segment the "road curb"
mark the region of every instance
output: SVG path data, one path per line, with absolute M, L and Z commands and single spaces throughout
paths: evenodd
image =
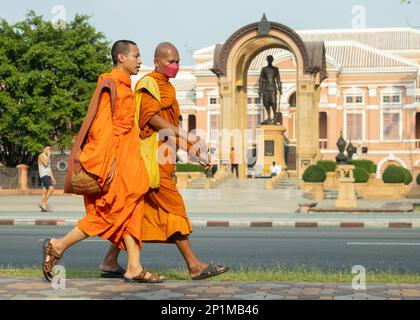
M 191 220 L 192 225 L 196 227 L 238 227 L 261 228 L 279 228 L 284 227 L 307 228 L 332 227 L 340 228 L 344 229 L 349 228 L 377 228 L 400 229 L 420 229 L 420 221 L 358 221 L 320 220 L 297 220 L 299 221 L 291 220 Z M 25 225 L 44 226 L 75 226 L 78 220 L 74 219 L 0 219 L 0 226 L 13 226 Z

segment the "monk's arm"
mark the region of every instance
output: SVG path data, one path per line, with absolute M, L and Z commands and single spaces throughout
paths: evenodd
M 156 113 L 149 121 L 149 125 L 156 131 L 167 129 L 171 130 L 171 134 L 173 132 L 175 136 L 171 136 L 168 138 L 172 140 L 176 139 L 175 143 L 183 150 L 188 152 L 191 156 L 196 157 L 197 162 L 201 162 L 207 165 L 209 161 L 207 151 L 207 147 L 200 137 L 193 134 L 187 132 L 181 128 L 173 125 L 158 115 Z
M 193 134 L 190 134 L 181 128 L 175 126 L 161 117 L 157 114 L 154 114 L 149 121 L 149 125 L 156 131 L 158 132 L 163 129 L 168 129 L 172 131 L 175 135 L 177 137 L 184 140 L 185 141 L 189 144 L 193 144 L 197 143 L 200 139 L 200 137 Z

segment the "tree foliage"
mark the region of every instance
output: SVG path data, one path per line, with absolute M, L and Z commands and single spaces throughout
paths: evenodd
M 52 23 L 30 10 L 25 20 L 12 25 L 2 18 L 0 22 L 0 161 L 11 167 L 21 163 L 31 164 L 44 145 L 52 145 L 59 149 L 71 147 L 74 137 L 77 133 L 83 120 L 96 85 L 97 78 L 99 74 L 110 70 L 111 66 L 108 42 L 103 34 L 99 32 L 88 22 L 90 16 L 76 15 L 74 19 L 61 28 L 55 28 Z

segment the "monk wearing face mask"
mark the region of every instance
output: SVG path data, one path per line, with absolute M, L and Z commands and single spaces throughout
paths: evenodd
M 76 226 L 62 238 L 45 239 L 43 246 L 43 274 L 48 281 L 52 281 L 54 277 L 54 267 L 68 248 L 89 237 L 99 236 L 110 241 L 115 248 L 119 248 L 127 251 L 128 259 L 127 270 L 120 269 L 121 276 L 125 278 L 125 282 L 146 282 L 153 283 L 162 282 L 162 277 L 158 274 L 148 272 L 142 269 L 140 262 L 141 234 L 141 225 L 144 212 L 144 197 L 148 189 L 149 181 L 143 158 L 140 154 L 132 151 L 141 147 L 135 122 L 135 103 L 131 88 L 131 81 L 130 76 L 139 73 L 141 62 L 139 50 L 134 42 L 126 40 L 119 40 L 113 46 L 111 52 L 114 67 L 111 72 L 100 75 L 98 81 L 99 85 L 105 78 L 110 78 L 115 82 L 117 93 L 115 112 L 111 112 L 111 98 L 109 93 L 103 93 L 95 119 L 90 128 L 88 138 L 80 157 L 80 161 L 87 172 L 91 173 L 99 177 L 98 183 L 110 184 L 110 190 L 105 195 L 84 195 L 84 201 L 86 212 L 86 216 L 79 220 Z
M 174 179 L 176 146 L 179 146 L 190 153 L 205 167 L 209 167 L 208 154 L 202 151 L 207 149 L 205 142 L 201 140 L 199 136 L 189 133 L 179 127 L 180 108 L 176 98 L 176 90 L 169 81 L 170 78 L 175 78 L 179 69 L 180 60 L 178 51 L 172 43 L 164 42 L 156 47 L 154 60 L 155 70 L 144 77 L 150 77 L 157 83 L 159 99 L 145 87 L 140 90 L 142 95 L 139 117 L 140 138 L 144 139 L 151 136 L 154 132 L 171 131 L 174 136 L 159 142 L 159 149 L 163 145 L 172 156 L 172 161 L 159 160 L 159 189 L 150 188 L 145 197 L 145 212 L 142 224 L 142 238 L 143 242 L 175 243 L 182 255 L 187 265 L 192 280 L 199 280 L 222 274 L 230 269 L 219 265 L 210 265 L 200 260 L 193 252 L 189 239 L 192 229 L 190 221 L 187 215 L 183 199 L 176 186 Z M 104 260 L 113 265 L 117 265 L 118 248 L 111 245 L 110 249 Z

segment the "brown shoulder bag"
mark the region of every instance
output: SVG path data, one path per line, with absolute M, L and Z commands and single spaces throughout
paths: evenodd
M 85 118 L 72 149 L 68 162 L 68 169 L 64 189 L 64 193 L 71 193 L 81 195 L 101 195 L 108 192 L 110 184 L 106 184 L 102 188 L 98 183 L 98 177 L 86 171 L 82 166 L 80 162 L 80 155 L 87 138 L 89 130 L 95 118 L 104 91 L 109 91 L 111 98 L 111 111 L 113 116 L 115 108 L 117 93 L 116 87 L 114 82 L 111 78 L 106 78 L 99 84 L 91 101 Z

